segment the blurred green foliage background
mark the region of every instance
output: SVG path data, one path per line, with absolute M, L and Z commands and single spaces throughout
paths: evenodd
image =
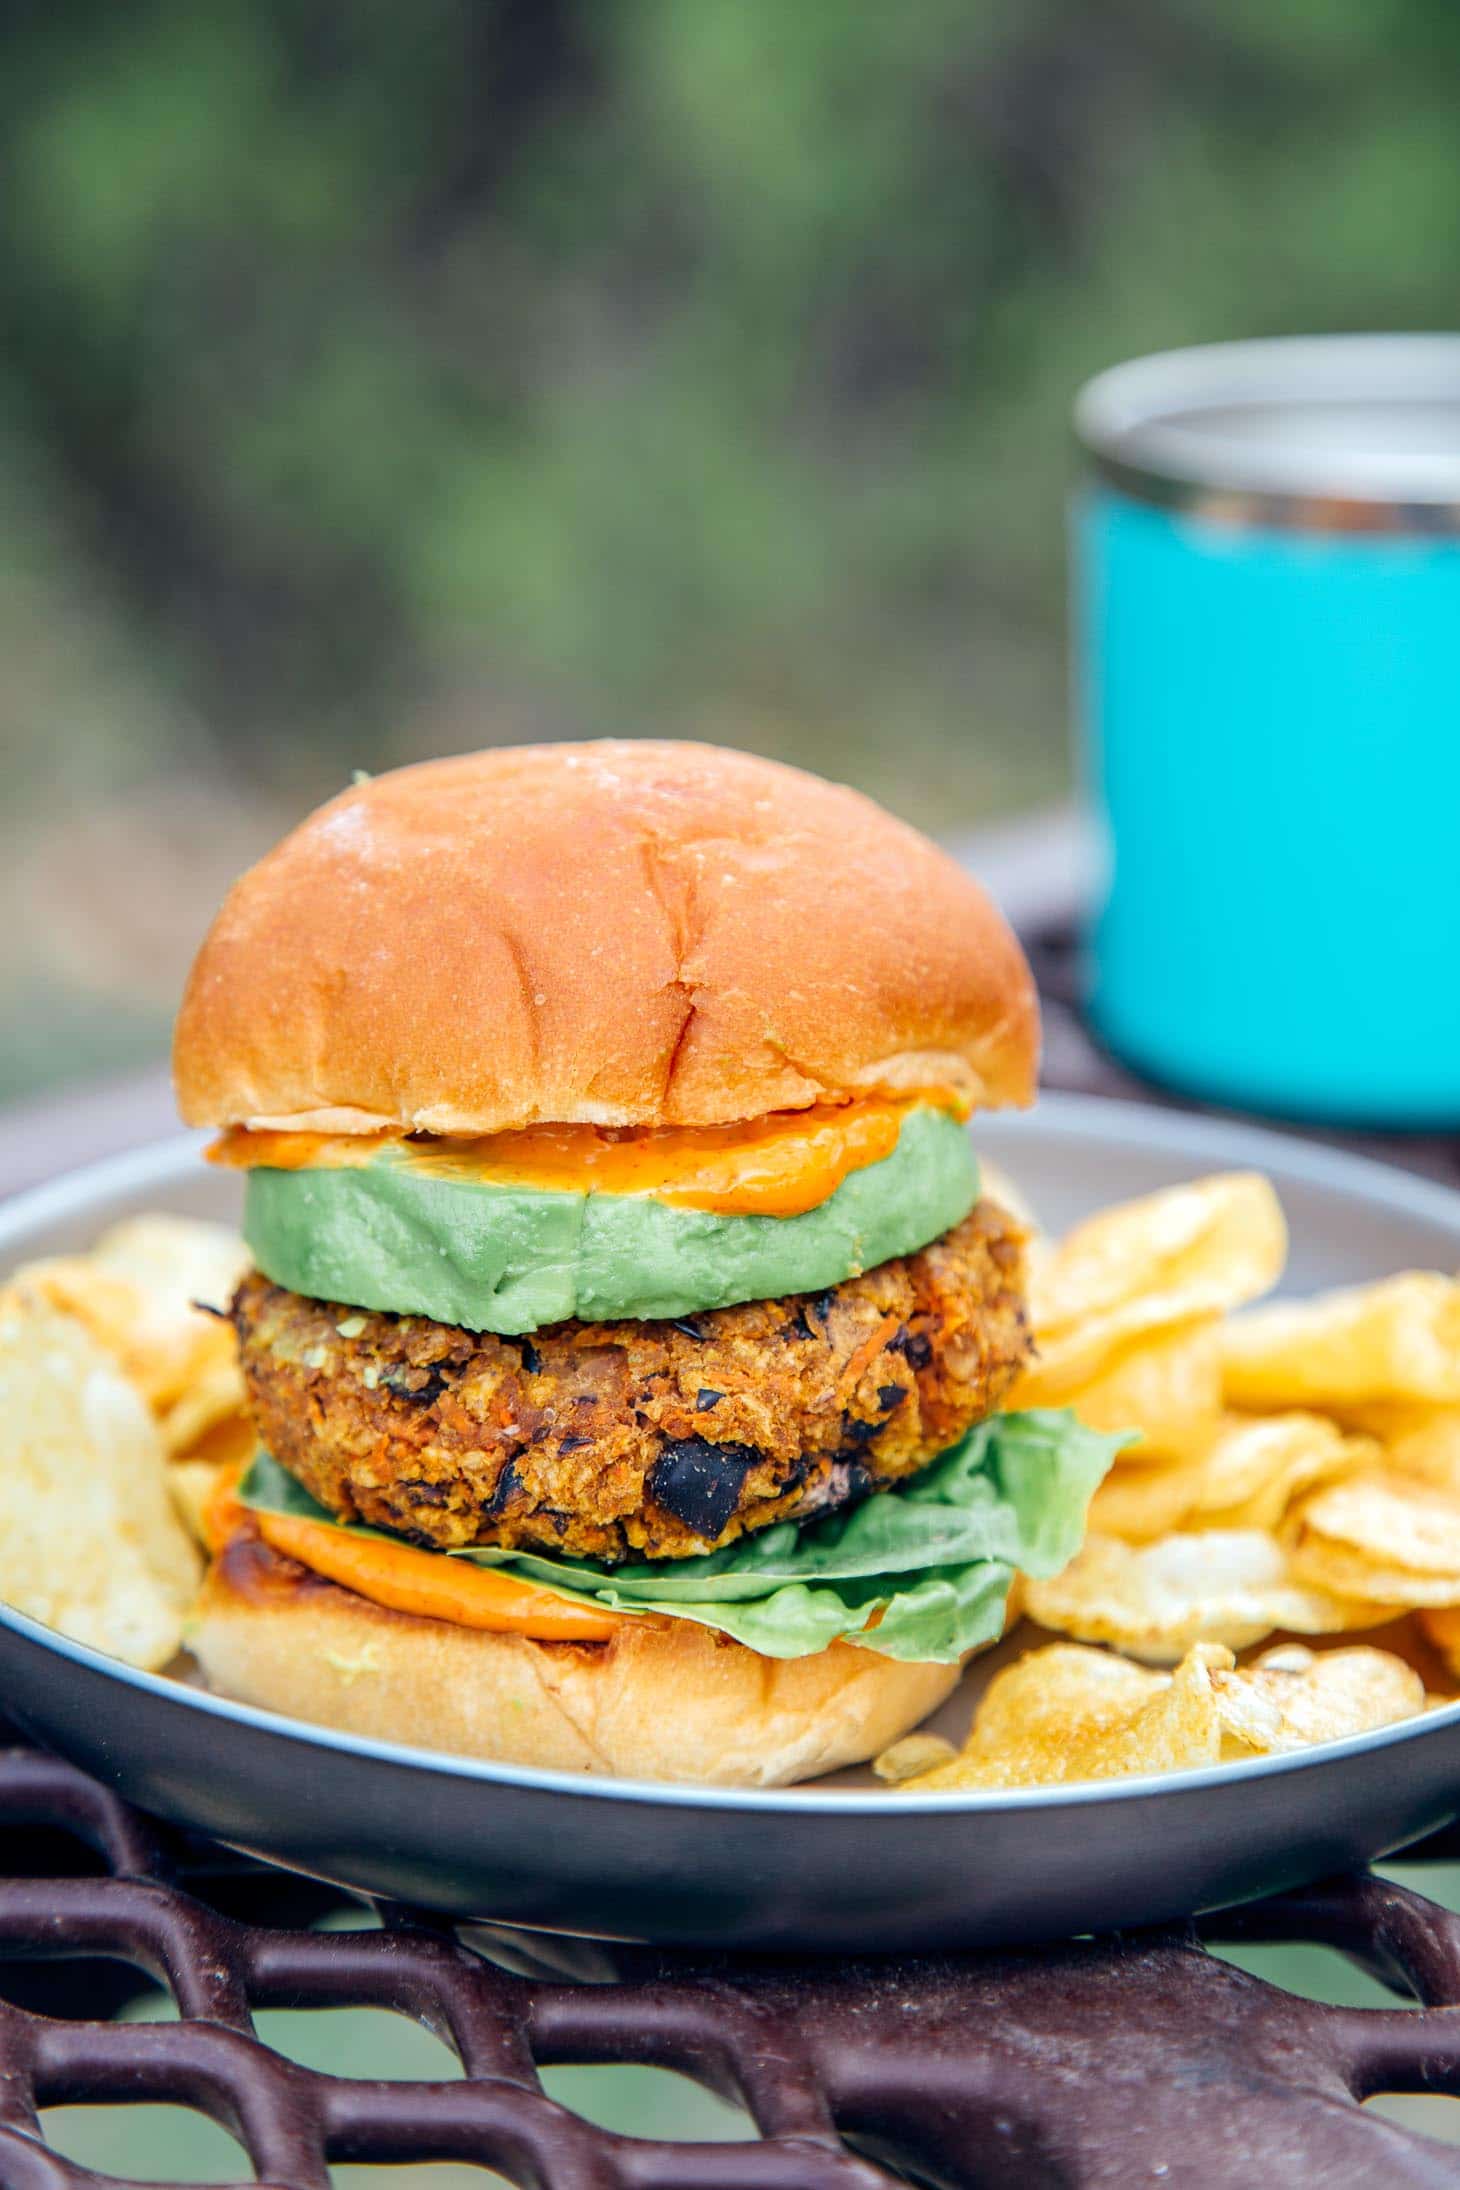
M 1062 564 L 1070 397 L 1083 376 L 1128 353 L 1231 334 L 1453 323 L 1460 252 L 1460 10 L 1444 0 L 917 0 L 898 8 L 841 0 L 188 0 L 7 8 L 0 68 L 0 732 L 7 753 L 0 827 L 0 1097 L 156 1051 L 190 950 L 230 874 L 349 771 L 507 738 L 649 731 L 723 738 L 854 779 L 921 824 L 954 832 L 1054 792 L 1066 779 Z

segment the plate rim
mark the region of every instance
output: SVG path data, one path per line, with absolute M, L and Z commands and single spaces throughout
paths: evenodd
M 408 1770 L 507 1788 L 679 1809 L 857 1818 L 969 1816 L 1179 1797 L 1332 1766 L 1460 1727 L 1460 1700 L 1428 1709 L 1408 1720 L 1303 1750 L 1164 1773 L 1047 1786 L 915 1794 L 888 1789 L 747 1788 L 633 1779 L 515 1765 L 368 1737 L 290 1717 L 129 1665 L 0 1604 L 0 1626 L 28 1645 L 169 1705 L 286 1740 Z M 1030 1126 L 1076 1146 L 1095 1138 L 1214 1161 L 1224 1167 L 1279 1168 L 1310 1186 L 1383 1203 L 1451 1229 L 1460 1247 L 1460 1191 L 1377 1159 L 1262 1125 L 1164 1109 L 1136 1101 L 1050 1090 L 1027 1115 Z M 183 1162 L 197 1155 L 208 1136 L 180 1133 L 75 1169 L 0 1202 L 0 1259 L 19 1233 L 81 1212 L 109 1195 L 173 1183 Z M 1020 1131 L 1020 1114 L 1003 1113 L 997 1126 Z

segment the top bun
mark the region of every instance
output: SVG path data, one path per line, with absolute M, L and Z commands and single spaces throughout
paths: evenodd
M 551 1121 L 633 1127 L 730 1122 L 868 1091 L 951 1087 L 975 1106 L 1030 1100 L 1037 1058 L 1038 1011 L 1029 969 L 1010 930 L 975 882 L 929 841 L 854 791 L 748 754 L 682 742 L 606 741 L 489 750 L 402 769 L 359 784 L 318 810 L 234 885 L 193 966 L 176 1028 L 174 1062 L 179 1105 L 187 1123 L 363 1132 L 388 1126 L 470 1136 Z

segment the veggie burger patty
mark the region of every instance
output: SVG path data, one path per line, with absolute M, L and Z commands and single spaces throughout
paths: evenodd
M 520 1339 L 477 1333 L 414 1316 L 367 1312 L 294 1294 L 251 1272 L 231 1306 L 257 1422 L 268 1448 L 320 1502 L 343 1520 L 364 1520 L 440 1550 L 476 1544 L 535 1546 L 605 1560 L 693 1555 L 775 1522 L 819 1515 L 920 1469 L 999 1403 L 1030 1349 L 1022 1296 L 1022 1233 L 1005 1211 L 985 1198 L 958 1225 L 917 1253 L 889 1261 L 824 1293 L 746 1303 L 674 1322 L 563 1323 Z

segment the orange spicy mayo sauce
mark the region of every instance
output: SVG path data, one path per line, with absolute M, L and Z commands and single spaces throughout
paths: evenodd
M 541 1190 L 651 1196 L 668 1204 L 720 1213 L 790 1217 L 821 1205 L 851 1172 L 882 1160 L 895 1147 L 906 1111 L 922 1102 L 962 1112 L 952 1095 L 936 1091 L 911 1097 L 869 1097 L 839 1105 L 827 1103 L 737 1124 L 630 1131 L 582 1125 L 544 1125 L 472 1139 L 386 1133 L 356 1136 L 232 1129 L 207 1151 L 211 1161 L 233 1166 L 293 1169 L 359 1166 L 385 1154 L 428 1177 Z

